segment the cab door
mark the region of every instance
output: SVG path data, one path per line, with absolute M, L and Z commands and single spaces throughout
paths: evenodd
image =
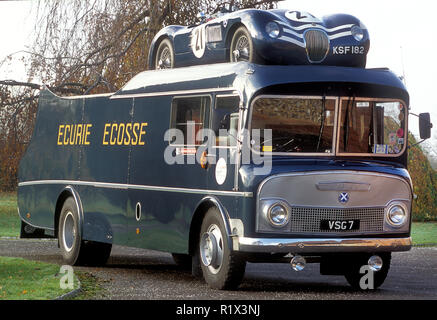
M 222 94 L 214 96 L 214 107 L 212 108 L 210 124 L 211 132 L 215 135 L 208 151 L 208 163 L 207 167 L 208 177 L 208 189 L 219 197 L 227 193 L 226 191 L 234 191 L 236 186 L 236 168 L 238 157 L 237 141 L 239 121 L 240 98 L 238 94 Z M 220 193 L 220 191 L 225 191 L 224 193 Z

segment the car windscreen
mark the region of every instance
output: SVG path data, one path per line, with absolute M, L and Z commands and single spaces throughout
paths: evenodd
M 259 130 L 260 137 L 258 142 L 254 140 L 252 146 L 255 151 L 264 152 L 287 153 L 316 153 L 333 154 L 333 140 L 336 98 L 314 97 L 271 97 L 267 96 L 258 98 L 254 102 L 252 108 L 251 127 L 252 131 Z

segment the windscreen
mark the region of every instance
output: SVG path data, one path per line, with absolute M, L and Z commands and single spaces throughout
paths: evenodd
M 343 153 L 393 154 L 400 154 L 404 148 L 406 132 L 405 125 L 405 107 L 402 103 L 397 101 L 366 99 L 356 99 L 352 97 L 341 100 L 340 116 L 339 127 L 340 125 L 338 152 Z
M 255 141 L 253 147 L 256 151 L 267 152 L 287 153 L 291 152 L 298 153 L 333 153 L 333 137 L 335 113 L 335 99 L 329 99 L 322 97 L 291 97 L 262 97 L 255 100 L 252 111 L 252 121 L 251 126 L 252 130 L 260 129 L 260 141 Z M 266 129 L 271 131 L 271 137 L 264 134 Z

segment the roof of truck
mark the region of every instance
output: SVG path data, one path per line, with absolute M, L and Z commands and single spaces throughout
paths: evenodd
M 332 83 L 336 82 L 343 83 L 358 83 L 392 87 L 406 91 L 404 84 L 395 74 L 386 68 L 369 69 L 329 66 L 260 65 L 244 62 L 225 63 L 158 70 L 145 71 L 138 74 L 134 77 L 120 90 L 114 94 L 112 98 L 132 97 L 171 92 L 208 90 L 213 89 L 217 91 L 234 90 L 255 92 L 260 89 L 271 86 L 294 83 Z

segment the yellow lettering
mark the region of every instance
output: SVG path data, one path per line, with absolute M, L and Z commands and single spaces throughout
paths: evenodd
M 70 135 L 69 139 L 69 143 L 70 145 L 74 145 L 75 139 L 75 129 L 76 125 L 71 125 Z
M 111 126 L 111 124 L 110 123 L 106 123 L 104 127 L 103 141 L 103 145 L 108 145 L 108 141 L 106 141 L 106 137 L 109 133 L 109 131 L 107 131 L 107 128 Z
M 65 125 L 65 129 L 63 141 L 63 144 L 66 145 L 68 144 L 67 130 L 67 128 L 69 132 L 70 130 L 70 125 Z
M 140 128 L 140 124 L 138 123 L 134 123 L 133 128 L 133 134 L 135 138 L 135 140 L 132 140 L 131 143 L 133 145 L 137 145 L 138 141 L 138 137 L 137 130 L 141 129 Z
M 110 141 L 110 145 L 115 145 L 116 143 L 116 136 L 114 136 L 113 132 L 115 127 L 115 131 L 117 131 L 117 127 L 118 127 L 117 123 L 113 123 L 111 129 Z M 113 138 L 113 137 L 115 137 L 114 141 Z
M 76 145 L 81 144 L 82 144 L 81 138 L 82 138 L 83 125 L 82 124 L 78 124 L 76 128 L 76 136 L 75 143 Z
M 125 125 L 124 123 L 120 123 L 118 128 L 117 141 L 117 145 L 121 145 L 123 144 L 123 140 L 125 131 Z
M 88 137 L 90 134 L 90 129 L 92 126 L 92 124 L 87 124 L 86 127 L 86 129 L 84 143 L 86 145 L 90 145 L 90 142 L 88 141 Z
M 139 145 L 145 145 L 145 142 L 141 140 L 143 138 L 146 133 L 145 129 L 142 129 L 148 125 L 148 123 L 141 123 L 141 128 L 140 132 Z
M 62 141 L 60 141 L 61 136 L 63 135 L 63 131 L 62 131 L 65 126 L 66 125 L 59 125 L 58 138 L 57 143 L 58 145 L 62 145 Z
M 132 130 L 132 125 L 131 123 L 127 123 L 126 126 L 126 132 L 125 130 L 126 135 L 124 141 L 124 145 L 129 145 L 131 140 L 131 136 L 129 130 Z

